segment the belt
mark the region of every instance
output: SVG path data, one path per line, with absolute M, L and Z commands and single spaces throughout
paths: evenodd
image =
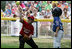
M 58 29 L 63 31 L 65 30 L 62 29 Z

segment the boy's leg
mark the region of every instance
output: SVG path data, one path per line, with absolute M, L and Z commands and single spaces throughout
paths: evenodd
M 53 43 L 53 48 L 55 48 L 55 43 L 56 45 L 55 38 L 54 36 Z
M 24 48 L 25 41 L 24 40 L 22 36 L 19 36 L 19 48 Z
M 29 40 L 25 42 L 28 44 L 33 48 L 38 48 L 38 47 L 35 42 L 34 42 L 32 38 Z
M 60 48 L 61 48 L 61 40 L 63 36 L 63 31 L 61 30 L 59 30 L 57 39 L 56 43 L 57 41 L 57 47 Z
M 57 37 L 54 37 L 53 46 L 53 48 L 57 48 Z

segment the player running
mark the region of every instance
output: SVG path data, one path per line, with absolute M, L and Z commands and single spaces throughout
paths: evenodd
M 61 40 L 63 36 L 63 31 L 64 33 L 63 29 L 63 25 L 61 21 L 60 17 L 62 13 L 62 10 L 60 8 L 57 7 L 53 8 L 52 13 L 52 14 L 54 18 L 53 25 L 53 30 L 55 33 L 54 42 L 54 46 L 53 44 L 54 48 L 61 48 Z
M 19 41 L 20 45 L 19 43 L 19 48 L 24 48 L 25 42 L 33 48 L 38 48 L 38 47 L 34 41 L 33 42 L 32 36 L 34 33 L 34 28 L 32 24 L 34 21 L 34 17 L 33 16 L 29 16 L 28 18 L 28 22 L 25 21 L 22 16 L 20 16 L 20 21 L 23 25 L 22 28 L 20 32 Z M 20 12 L 21 13 L 21 9 Z M 19 14 L 21 15 L 23 14 Z

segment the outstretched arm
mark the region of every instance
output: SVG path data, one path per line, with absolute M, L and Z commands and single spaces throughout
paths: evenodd
M 23 14 L 22 16 L 23 12 L 22 9 L 19 5 L 18 8 L 20 15 L 20 22 L 23 23 Z

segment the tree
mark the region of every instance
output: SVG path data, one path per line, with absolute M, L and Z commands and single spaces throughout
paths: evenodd
M 1 1 L 1 8 L 4 12 L 5 11 L 6 1 Z

